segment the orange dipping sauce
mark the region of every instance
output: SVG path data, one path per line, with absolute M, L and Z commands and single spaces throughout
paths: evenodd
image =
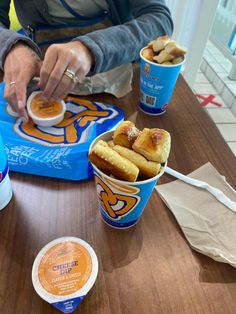
M 51 118 L 57 116 L 61 113 L 63 109 L 62 104 L 58 101 L 43 101 L 41 98 L 42 93 L 39 93 L 32 99 L 31 106 L 30 105 L 33 114 L 38 117 L 41 118 Z

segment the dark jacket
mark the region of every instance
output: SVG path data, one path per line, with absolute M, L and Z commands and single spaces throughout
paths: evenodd
M 163 0 L 107 0 L 110 10 L 110 18 L 115 25 L 106 29 L 92 32 L 76 38 L 89 47 L 95 56 L 96 64 L 93 74 L 103 72 L 115 67 L 139 59 L 139 50 L 150 41 L 159 36 L 166 34 L 171 35 L 173 30 L 173 25 L 170 13 Z M 18 18 L 21 24 L 24 28 L 28 25 L 34 26 L 49 25 L 53 25 L 48 10 L 47 5 L 45 0 L 15 0 L 15 6 Z M 10 24 L 8 15 L 10 0 L 0 0 L 0 22 L 2 26 L 0 29 L 0 68 L 3 69 L 4 61 L 6 54 L 15 43 L 21 40 L 27 43 L 35 50 L 39 52 L 39 48 L 29 38 L 8 30 Z M 73 19 L 63 19 L 61 23 L 74 23 Z

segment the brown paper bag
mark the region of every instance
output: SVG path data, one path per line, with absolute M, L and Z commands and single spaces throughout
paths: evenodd
M 165 203 L 173 213 L 191 247 L 197 251 L 210 257 L 217 261 L 227 263 L 236 267 L 236 213 L 221 203 L 212 195 L 207 191 L 190 185 L 178 180 L 173 182 L 156 186 L 156 189 Z M 234 190 L 209 162 L 189 175 L 190 177 L 204 181 L 214 187 L 218 188 L 228 197 L 233 201 L 236 201 L 236 193 Z

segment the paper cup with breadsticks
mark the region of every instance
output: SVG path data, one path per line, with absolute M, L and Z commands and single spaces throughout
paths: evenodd
M 140 65 L 140 109 L 148 114 L 155 115 L 161 115 L 165 112 L 170 100 L 178 77 L 182 66 L 185 60 L 186 48 L 177 44 L 178 43 L 167 36 L 162 36 L 151 42 L 141 50 L 140 55 L 141 60 Z
M 156 184 L 159 178 L 163 175 L 169 154 L 170 150 L 170 134 L 164 130 L 155 128 L 151 129 L 146 128 L 141 131 L 137 129 L 133 123 L 129 121 L 123 121 L 115 130 L 104 133 L 95 139 L 90 147 L 89 154 L 89 159 L 93 167 L 99 207 L 100 212 L 103 219 L 107 224 L 115 228 L 122 229 L 128 228 L 136 224 L 140 218 Z

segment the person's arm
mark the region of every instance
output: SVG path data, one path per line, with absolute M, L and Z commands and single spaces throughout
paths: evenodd
M 27 37 L 17 33 L 18 32 L 11 31 L 9 30 L 10 24 L 9 16 L 10 4 L 10 0 L 1 0 L 0 3 L 0 70 L 4 71 L 3 70 L 6 56 L 13 46 L 20 41 L 21 43 L 26 45 L 30 47 L 32 49 L 39 55 L 41 54 L 40 50 L 37 46 L 32 40 Z
M 95 31 L 85 35 L 77 37 L 73 40 L 78 40 L 86 45 L 92 52 L 95 58 L 95 67 L 93 73 L 90 74 L 98 73 L 107 71 L 117 66 L 137 60 L 139 57 L 139 53 L 140 49 L 147 45 L 148 42 L 162 35 L 171 35 L 173 30 L 173 23 L 171 17 L 170 12 L 166 6 L 164 0 L 132 0 L 131 3 L 134 19 L 124 24 L 110 27 L 106 29 Z
M 40 54 L 40 49 L 28 38 L 15 32 L 9 30 L 10 24 L 9 16 L 10 4 L 10 0 L 1 0 L 0 3 L 0 72 L 3 73 L 3 78 L 5 82 L 4 97 L 12 106 L 14 110 L 18 112 L 20 116 L 24 117 L 27 121 L 27 114 L 25 109 L 26 97 L 26 92 L 27 86 L 32 77 L 39 74 L 41 62 L 38 54 Z
M 68 69 L 74 72 L 77 80 L 82 81 L 87 74 L 89 76 L 94 74 L 106 71 L 122 64 L 137 60 L 139 57 L 139 52 L 142 47 L 146 46 L 149 41 L 159 36 L 167 34 L 171 35 L 173 28 L 172 20 L 168 9 L 165 5 L 163 0 L 130 0 L 129 2 L 132 8 L 134 19 L 129 22 L 123 24 L 92 32 L 83 36 L 76 37 L 71 42 L 64 44 L 53 45 L 49 47 L 46 53 L 40 73 L 40 81 L 39 85 L 43 92 L 43 96 L 47 99 L 53 98 L 60 99 L 66 96 L 75 84 L 73 80 L 67 77 L 66 73 Z
M 0 4 L 0 30 L 2 27 L 6 27 L 9 28 L 10 26 L 9 14 L 10 6 L 10 1 L 8 0 L 3 0 Z M 1 65 L 0 68 L 0 83 L 3 79 L 3 73 Z

